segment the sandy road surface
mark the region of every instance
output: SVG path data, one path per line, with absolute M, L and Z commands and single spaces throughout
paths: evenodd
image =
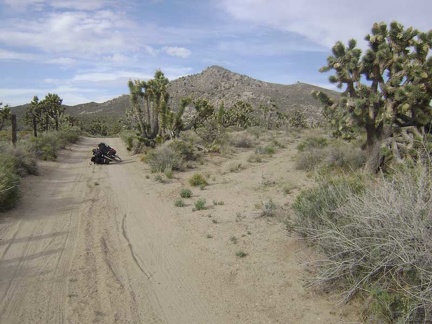
M 61 153 L 58 162 L 42 164 L 40 176 L 26 178 L 23 185 L 24 196 L 18 208 L 2 215 L 0 219 L 0 323 L 322 323 L 348 323 L 347 317 L 328 300 L 318 299 L 305 293 L 297 281 L 300 266 L 286 267 L 289 262 L 299 261 L 286 253 L 292 241 L 275 242 L 284 235 L 276 224 L 264 233 L 262 224 L 258 224 L 256 232 L 266 236 L 273 233 L 277 237 L 260 245 L 264 248 L 272 247 L 239 265 L 234 255 L 230 261 L 216 251 L 226 250 L 214 240 L 209 240 L 201 230 L 206 217 L 196 218 L 180 217 L 172 203 L 159 185 L 149 180 L 138 157 L 130 157 L 120 139 L 110 139 L 109 144 L 117 149 L 124 160 L 121 164 L 94 165 L 89 162 L 91 148 L 102 140 L 86 138 Z M 171 183 L 173 190 L 177 190 L 183 184 L 178 180 Z M 234 226 L 226 225 L 226 231 Z

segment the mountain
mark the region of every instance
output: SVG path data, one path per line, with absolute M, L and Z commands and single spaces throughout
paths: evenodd
M 320 90 L 334 96 L 338 96 L 338 92 L 299 82 L 292 85 L 285 85 L 260 81 L 247 76 L 232 72 L 220 66 L 210 66 L 200 73 L 183 77 L 170 81 L 168 85 L 168 90 L 170 97 L 169 105 L 174 111 L 179 104 L 181 98 L 189 96 L 195 99 L 206 99 L 217 108 L 223 103 L 227 109 L 240 100 L 251 104 L 254 108 L 274 102 L 281 111 L 287 112 L 299 110 L 309 119 L 318 120 L 322 119 L 322 105 L 310 95 L 313 90 Z M 113 117 L 123 117 L 130 106 L 129 95 L 123 95 L 103 103 L 92 102 L 73 106 L 66 106 L 66 111 L 69 115 L 85 118 L 108 116 Z M 12 107 L 12 112 L 16 113 L 18 118 L 24 114 L 27 105 Z
M 280 110 L 286 112 L 297 110 L 303 111 L 304 115 L 315 120 L 322 118 L 322 104 L 310 95 L 313 90 L 319 90 L 334 96 L 339 96 L 337 92 L 311 85 L 299 82 L 292 85 L 285 85 L 266 82 L 254 79 L 245 75 L 237 74 L 219 66 L 210 66 L 201 73 L 180 78 L 170 82 L 168 88 L 171 97 L 170 102 L 171 107 L 176 107 L 182 97 L 190 96 L 195 99 L 206 99 L 217 108 L 223 102 L 226 109 L 230 107 L 240 100 L 250 103 L 255 109 L 262 105 L 269 105 L 273 101 Z

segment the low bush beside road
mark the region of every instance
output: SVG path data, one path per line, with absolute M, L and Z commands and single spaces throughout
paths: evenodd
M 55 132 L 49 132 L 45 134 L 41 134 L 36 138 L 25 137 L 19 140 L 14 146 L 8 142 L 0 142 L 0 178 L 0 212 L 13 208 L 19 200 L 20 196 L 19 185 L 21 177 L 28 175 L 38 175 L 37 160 L 55 160 L 57 156 L 57 151 L 65 147 L 70 143 L 74 143 L 79 140 L 80 132 L 79 128 L 70 128 Z
M 318 262 L 316 276 L 309 284 L 321 287 L 339 288 L 345 301 L 359 295 L 365 302 L 364 319 L 376 323 L 426 323 L 432 320 L 432 236 L 432 176 L 429 162 L 411 168 L 406 167 L 391 174 L 376 178 L 363 179 L 342 177 L 338 180 L 325 180 L 316 188 L 300 194 L 293 206 L 297 217 L 295 228 L 303 237 L 317 245 L 326 256 L 325 260 Z

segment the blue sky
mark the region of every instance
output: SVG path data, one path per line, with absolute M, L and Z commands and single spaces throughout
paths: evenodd
M 292 84 L 298 81 L 331 88 L 327 80 L 329 75 L 319 73 L 318 69 L 325 64 L 335 42 L 339 40 L 346 43 L 350 38 L 355 38 L 363 49 L 366 45 L 363 40 L 374 22 L 390 22 L 395 20 L 407 27 L 413 27 L 425 32 L 432 29 L 432 0 L 364 0 L 360 1 L 342 0 L 113 0 L 0 0 L 0 102 L 13 106 L 30 102 L 35 95 L 42 99 L 47 93 L 57 93 L 63 100 L 64 104 L 71 105 L 93 101 L 102 102 L 128 93 L 127 83 L 129 79 L 150 79 L 158 68 L 171 80 L 184 76 L 199 73 L 208 66 L 218 65 L 237 73 L 244 74 L 259 80 L 284 84 Z

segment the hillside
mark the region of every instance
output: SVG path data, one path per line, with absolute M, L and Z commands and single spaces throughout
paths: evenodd
M 311 96 L 311 92 L 318 89 L 337 96 L 337 92 L 303 83 L 299 83 L 292 85 L 285 85 L 260 81 L 241 74 L 234 73 L 224 68 L 217 66 L 212 66 L 197 74 L 180 78 L 170 82 L 169 87 L 169 92 L 171 96 L 170 103 L 172 107 L 176 106 L 182 97 L 190 96 L 196 99 L 207 99 L 217 107 L 223 102 L 225 107 L 229 108 L 236 102 L 240 100 L 250 103 L 255 109 L 262 105 L 269 105 L 272 100 L 281 111 L 288 112 L 295 110 L 300 110 L 307 116 L 314 119 L 320 119 L 322 108 L 320 103 Z
M 292 85 L 285 85 L 260 81 L 247 76 L 232 72 L 222 67 L 212 65 L 200 73 L 183 77 L 170 81 L 168 88 L 171 97 L 169 103 L 173 110 L 176 110 L 181 98 L 189 96 L 195 99 L 205 99 L 217 107 L 223 102 L 227 109 L 240 100 L 250 103 L 255 109 L 262 105 L 269 105 L 272 100 L 281 111 L 288 112 L 295 110 L 300 110 L 310 119 L 316 120 L 321 118 L 321 104 L 311 96 L 311 91 L 318 89 L 337 96 L 336 92 L 300 82 Z M 129 95 L 123 95 L 103 103 L 92 102 L 73 106 L 66 106 L 67 113 L 73 116 L 82 117 L 87 116 L 91 118 L 105 116 L 122 117 L 130 106 Z M 20 118 L 24 113 L 28 105 L 12 107 L 12 111 Z

